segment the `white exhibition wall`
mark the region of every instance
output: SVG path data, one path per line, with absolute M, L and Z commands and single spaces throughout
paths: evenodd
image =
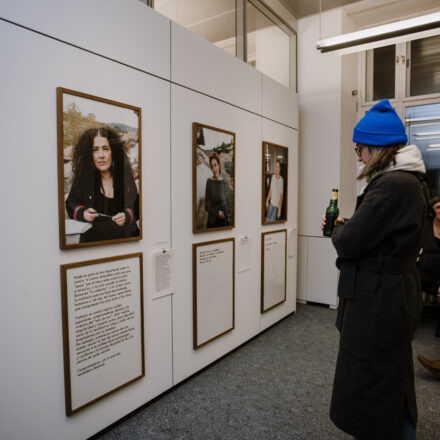
M 0 182 L 7 215 L 2 218 L 2 294 L 0 298 L 0 347 L 2 354 L 0 382 L 0 438 L 10 440 L 31 438 L 35 440 L 83 439 L 91 436 L 233 349 L 295 310 L 296 298 L 296 249 L 287 260 L 287 301 L 264 314 L 260 315 L 260 232 L 286 228 L 293 233 L 293 248 L 296 244 L 298 189 L 297 103 L 295 94 L 184 29 L 137 1 L 49 1 L 37 2 L 18 0 L 0 4 L 0 17 L 30 29 L 0 20 L 0 54 L 3 67 L 0 91 L 0 125 L 3 135 L 3 156 L 0 167 Z M 63 87 L 141 107 L 142 115 L 143 241 L 60 251 L 58 240 L 56 87 Z M 144 252 L 144 293 L 146 377 L 128 386 L 70 417 L 65 416 L 60 277 L 61 264 L 125 254 Z M 192 347 L 192 243 L 230 237 L 237 239 L 245 235 L 252 237 L 252 263 L 250 271 L 235 273 L 236 329 L 195 352 Z M 195 121 L 234 131 L 236 135 L 236 225 L 234 230 L 192 234 L 191 193 L 192 125 Z M 288 223 L 261 227 L 261 145 L 263 140 L 289 146 L 289 182 Z M 152 253 L 170 246 L 176 250 L 175 294 L 153 300 Z M 208 60 L 200 70 L 192 63 L 190 72 L 185 65 L 190 55 L 199 62 Z M 111 24 L 111 32 L 102 20 L 93 20 L 102 13 Z M 218 70 L 234 73 L 228 78 Z
M 350 217 L 355 207 L 356 195 L 355 175 L 357 168 L 351 140 L 352 130 L 355 123 L 357 97 L 351 94 L 357 87 L 357 54 L 347 55 L 340 57 L 331 53 L 323 54 L 316 50 L 316 41 L 320 39 L 320 24 L 323 38 L 355 30 L 349 18 L 342 8 L 336 8 L 323 12 L 321 22 L 318 14 L 307 16 L 298 20 L 298 31 L 301 37 L 298 41 L 298 86 L 301 91 L 299 102 L 300 118 L 300 143 L 299 230 L 299 250 L 301 254 L 299 266 L 298 300 L 315 302 L 329 305 L 333 307 L 337 306 L 337 289 L 338 271 L 334 263 L 336 255 L 330 239 L 322 236 L 320 228 L 321 219 L 329 202 L 332 189 L 339 188 L 339 208 L 342 217 Z

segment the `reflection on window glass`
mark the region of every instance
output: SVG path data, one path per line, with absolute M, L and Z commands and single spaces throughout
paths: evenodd
M 285 32 L 251 3 L 247 1 L 246 12 L 246 27 L 247 49 L 247 62 L 263 73 L 269 76 L 287 87 L 290 87 L 290 36 Z
M 428 38 L 411 41 L 411 56 L 410 79 L 410 96 L 436 93 L 440 93 L 440 35 Z
M 406 107 L 405 124 L 407 132 L 409 144 L 414 144 L 418 146 L 421 151 L 424 162 L 427 169 L 427 182 L 432 196 L 440 194 L 440 103 L 424 105 Z
M 395 94 L 395 45 L 392 45 L 367 51 L 366 62 L 367 62 L 366 79 L 367 101 L 375 101 L 377 100 L 394 98 Z
M 154 4 L 155 10 L 163 14 L 172 20 L 184 26 L 193 32 L 210 41 L 234 56 L 236 55 L 236 4 L 235 0 L 155 0 Z

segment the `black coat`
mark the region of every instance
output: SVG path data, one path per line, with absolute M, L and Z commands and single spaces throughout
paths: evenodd
M 421 277 L 422 286 L 422 290 L 430 294 L 436 294 L 440 285 L 440 246 L 438 245 L 434 234 L 432 221 L 429 221 L 424 234 L 423 243 L 423 251 L 417 264 L 418 269 Z
M 378 176 L 372 180 L 362 195 L 358 197 L 356 210 L 352 217 L 342 225 L 337 225 L 332 235 L 332 240 L 338 255 L 337 265 L 340 270 L 338 293 L 340 299 L 338 311 L 337 326 L 340 331 L 340 344 L 335 374 L 330 416 L 334 423 L 342 430 L 360 439 L 389 440 L 400 439 L 403 426 L 405 401 L 414 424 L 418 421 L 414 384 L 411 341 L 421 310 L 421 296 L 420 281 L 416 266 L 416 259 L 421 246 L 423 228 L 426 221 L 426 198 L 423 185 L 419 175 L 401 171 L 391 171 Z

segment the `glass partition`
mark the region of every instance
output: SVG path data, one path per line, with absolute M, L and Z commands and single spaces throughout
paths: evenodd
M 290 87 L 290 57 L 291 51 L 290 46 L 291 42 L 290 35 L 252 3 L 247 0 L 246 9 L 246 22 L 247 62 L 263 73 L 274 79 L 287 87 Z
M 154 5 L 155 9 L 159 12 L 204 38 L 210 41 L 234 56 L 236 55 L 236 0 L 155 0 Z

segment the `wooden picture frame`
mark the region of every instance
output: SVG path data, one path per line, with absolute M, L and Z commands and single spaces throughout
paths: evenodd
M 141 108 L 65 88 L 57 87 L 58 181 L 59 227 L 60 249 L 66 249 L 138 240 L 142 239 L 142 201 Z M 102 145 L 95 144 L 99 138 Z
M 112 257 L 60 265 L 61 286 L 65 392 L 66 415 L 70 416 L 145 376 L 145 366 L 143 276 L 143 257 L 142 252 Z
M 197 349 L 205 345 L 231 331 L 235 328 L 235 238 L 223 239 L 193 244 L 193 348 Z M 220 316 L 220 312 L 227 309 L 231 312 L 231 316 Z M 203 270 L 197 268 L 203 264 Z M 222 289 L 229 290 L 226 294 Z M 225 268 L 230 264 L 229 270 Z M 228 306 L 229 299 L 231 302 Z
M 235 228 L 235 133 L 225 130 L 196 122 L 193 122 L 193 169 L 192 173 L 193 199 L 193 234 Z M 214 167 L 217 167 L 220 179 L 214 179 Z
M 262 146 L 262 224 L 265 225 L 287 222 L 288 202 L 288 154 L 289 150 L 288 147 L 265 141 L 263 141 Z M 276 206 L 272 206 L 271 202 L 273 197 L 269 197 L 269 192 L 272 187 L 272 183 L 274 183 L 274 188 L 277 189 Z M 280 195 L 279 186 L 275 183 L 279 180 L 272 180 L 276 178 L 277 161 L 279 164 L 281 183 L 283 192 Z M 281 201 L 281 214 L 278 219 L 278 206 Z
M 263 232 L 261 236 L 261 313 L 264 313 L 281 304 L 286 301 L 286 285 L 287 245 L 287 228 L 273 231 Z M 284 244 L 279 242 L 282 235 L 284 238 Z M 280 237 L 272 237 L 270 241 L 268 239 L 276 234 Z M 265 273 L 272 271 L 270 277 Z M 282 263 L 280 268 L 279 261 L 278 260 L 282 259 Z M 274 273 L 275 269 L 278 271 Z M 276 247 L 279 249 L 274 249 Z

